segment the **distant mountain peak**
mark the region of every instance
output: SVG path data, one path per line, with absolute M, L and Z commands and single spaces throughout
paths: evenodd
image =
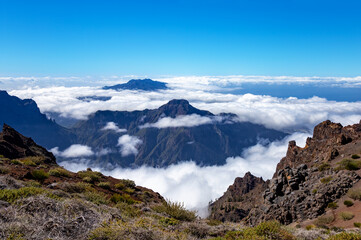
M 180 115 L 184 115 L 197 114 L 203 116 L 214 116 L 211 112 L 200 110 L 192 106 L 187 100 L 183 99 L 173 99 L 166 104 L 161 106 L 158 110 L 159 110 L 161 114 L 164 114 L 169 117 L 173 117 L 173 118 Z
M 103 87 L 103 89 L 108 90 L 108 89 L 119 90 L 135 90 L 152 91 L 163 90 L 168 89 L 168 88 L 164 82 L 156 81 L 147 78 L 145 79 L 133 79 L 128 81 L 127 83 L 114 85 L 112 86 L 107 86 Z

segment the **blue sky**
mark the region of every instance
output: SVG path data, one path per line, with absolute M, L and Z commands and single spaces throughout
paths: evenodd
M 95 76 L 110 75 L 146 75 L 150 76 L 171 75 L 227 75 L 234 74 L 257 75 L 330 76 L 354 76 L 361 75 L 361 1 L 273 0 L 221 0 L 193 1 L 183 0 L 149 1 L 104 1 L 34 0 L 30 1 L 0 0 L 0 76 L 9 76 L 50 75 L 54 76 L 89 75 Z

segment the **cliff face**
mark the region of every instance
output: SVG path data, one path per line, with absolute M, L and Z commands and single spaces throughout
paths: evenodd
M 0 154 L 7 158 L 12 159 L 28 157 L 33 157 L 40 156 L 45 158 L 47 163 L 51 163 L 55 164 L 56 162 L 54 155 L 46 150 L 46 149 L 36 144 L 33 140 L 22 135 L 9 126 L 4 123 L 2 132 L 0 134 Z
M 361 178 L 361 161 L 357 159 L 361 152 L 361 123 L 344 127 L 340 124 L 333 123 L 329 121 L 325 121 L 315 127 L 313 137 L 307 139 L 306 147 L 302 148 L 297 146 L 295 141 L 290 142 L 286 156 L 280 162 L 272 179 L 265 186 L 262 191 L 245 193 L 244 190 L 249 185 L 244 182 L 230 186 L 225 195 L 211 205 L 218 206 L 223 200 L 225 196 L 229 196 L 233 192 L 237 192 L 239 199 L 236 204 L 239 209 L 248 209 L 248 214 L 238 214 L 235 209 L 231 209 L 222 219 L 218 218 L 221 214 L 217 208 L 211 208 L 212 212 L 211 217 L 223 220 L 244 219 L 249 225 L 254 225 L 265 220 L 275 219 L 285 224 L 289 224 L 295 222 L 302 222 L 308 219 L 314 219 L 326 212 L 332 211 L 328 207 L 329 203 L 336 202 L 341 202 L 337 205 L 343 205 L 340 199 L 347 199 L 347 192 L 352 188 L 358 188 L 357 184 Z M 254 206 L 250 210 L 250 199 L 243 198 L 251 193 L 252 199 L 256 199 Z M 355 208 L 361 207 L 359 202 L 355 203 Z M 339 210 L 335 209 L 332 213 L 334 215 Z M 258 186 L 263 186 L 260 182 Z M 233 216 L 237 214 L 238 218 Z M 354 165 L 349 166 L 350 163 Z

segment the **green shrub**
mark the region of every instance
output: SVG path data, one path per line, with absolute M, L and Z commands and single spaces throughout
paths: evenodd
M 361 240 L 361 234 L 355 233 L 342 232 L 342 233 L 332 236 L 326 240 Z
M 85 191 L 83 194 L 83 195 L 85 198 L 85 199 L 98 205 L 102 204 L 107 205 L 110 203 L 105 194 L 101 193 L 102 192 L 89 191 Z
M 361 200 L 361 189 L 349 189 L 349 192 L 348 190 L 347 196 L 354 200 Z
M 132 204 L 137 203 L 139 202 L 130 197 L 131 196 L 127 194 L 123 194 L 121 195 L 117 193 L 115 195 L 114 193 L 110 199 L 113 203 L 118 204 L 116 203 L 123 202 L 128 204 Z
M 63 168 L 59 167 L 57 168 L 50 169 L 48 173 L 52 176 L 59 177 L 70 177 L 70 172 L 67 170 Z
M 196 215 L 195 211 L 190 211 L 185 208 L 183 203 L 181 203 L 175 202 L 167 201 L 160 205 L 158 205 L 153 207 L 154 210 L 160 213 L 165 213 L 174 218 L 178 220 L 185 221 L 192 221 L 196 219 Z
M 10 162 L 15 165 L 22 165 L 22 162 L 20 160 L 16 159 L 12 160 Z
M 110 182 L 101 182 L 97 184 L 97 186 L 105 189 L 109 189 L 107 190 L 111 189 L 111 185 Z
M 68 183 L 66 182 L 61 185 L 62 190 L 69 193 L 82 193 L 86 191 L 92 191 L 91 185 L 86 183 L 81 182 L 73 183 Z
M 211 226 L 217 226 L 221 224 L 222 224 L 222 222 L 218 220 L 214 219 L 209 219 L 207 222 L 208 225 Z
M 116 185 L 115 183 L 115 188 L 120 189 L 118 190 L 122 190 L 126 188 L 135 188 L 136 185 L 134 181 L 127 179 L 121 179 Z
M 5 167 L 0 167 L 0 174 L 7 174 L 9 171 L 9 169 Z
M 119 209 L 121 211 L 122 215 L 133 218 L 140 215 L 140 212 L 138 208 L 134 207 L 134 205 L 131 205 L 124 202 L 118 202 L 115 207 Z
M 350 159 L 343 159 L 342 161 L 337 164 L 339 165 L 337 169 L 340 170 L 346 169 L 347 170 L 357 170 L 361 168 L 361 162 L 360 160 Z
M 335 209 L 339 207 L 338 206 L 337 203 L 333 202 L 330 202 L 327 207 L 331 209 Z
M 30 159 L 23 159 L 21 160 L 20 160 L 23 165 L 36 167 L 38 165 Z
M 334 220 L 334 216 L 332 215 L 329 215 L 325 216 L 319 216 L 315 222 L 316 226 L 321 227 L 322 227 L 333 222 Z
M 361 157 L 357 154 L 354 154 L 350 157 L 353 159 L 359 159 Z
M 179 220 L 172 218 L 162 217 L 159 221 L 160 224 L 164 226 L 174 226 L 179 224 Z
M 322 172 L 323 171 L 330 169 L 330 167 L 331 167 L 329 163 L 322 163 L 322 164 L 318 166 L 318 170 Z
M 320 180 L 321 182 L 321 183 L 325 184 L 329 183 L 332 179 L 332 176 L 327 176 L 329 177 L 325 177 Z
M 25 198 L 27 197 L 36 195 L 44 193 L 45 191 L 44 189 L 35 187 L 22 187 L 24 188 L 14 189 L 4 189 L 0 190 L 0 200 L 6 201 L 7 202 L 12 203 L 21 198 Z
M 319 191 L 317 189 L 313 189 L 312 192 L 312 194 L 315 194 Z
M 42 169 L 38 170 L 33 170 L 31 173 L 32 176 L 34 180 L 38 180 L 38 181 L 42 182 L 49 177 L 49 174 L 47 173 Z
M 358 228 L 360 228 L 361 227 L 361 223 L 359 222 L 354 222 L 354 226 Z
M 123 191 L 129 194 L 131 194 L 135 192 L 135 189 L 133 189 L 128 187 L 123 190 Z
M 98 182 L 103 175 L 99 172 L 91 171 L 87 170 L 89 171 L 82 171 L 78 172 L 79 178 L 80 176 L 83 180 L 84 181 L 90 183 Z
M 304 228 L 307 230 L 310 230 L 316 228 L 316 226 L 312 224 L 308 225 Z
M 351 220 L 354 216 L 354 214 L 350 212 L 342 212 L 341 211 L 340 216 L 344 221 Z
M 349 200 L 345 200 L 344 203 L 345 206 L 350 207 L 354 205 L 353 201 Z

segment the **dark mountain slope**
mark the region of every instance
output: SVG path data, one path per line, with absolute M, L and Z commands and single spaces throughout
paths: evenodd
M 112 153 L 102 156 L 95 157 L 92 162 L 106 164 L 107 162 L 123 166 L 138 165 L 160 166 L 162 167 L 182 161 L 192 160 L 201 165 L 205 165 L 224 164 L 227 157 L 240 156 L 244 148 L 254 145 L 261 139 L 265 139 L 274 140 L 283 138 L 286 134 L 278 131 L 267 129 L 262 126 L 246 122 L 242 123 L 232 120 L 235 116 L 231 114 L 223 114 L 216 116 L 210 112 L 197 109 L 190 105 L 188 101 L 184 100 L 173 100 L 157 109 L 130 112 L 114 111 L 99 111 L 90 116 L 88 120 L 79 123 L 74 129 L 78 138 L 79 143 L 90 146 L 97 151 L 104 149 L 111 149 Z M 195 116 L 213 119 L 218 119 L 207 124 L 191 127 L 171 127 L 161 128 L 151 127 L 141 128 L 146 124 L 153 124 L 166 117 L 173 119 L 182 116 Z M 137 146 L 138 154 L 122 157 L 119 152 L 118 139 L 125 134 L 136 137 L 143 142 Z M 110 130 L 101 130 L 109 122 L 114 122 L 119 128 L 128 130 L 126 133 L 120 133 Z
M 104 86 L 103 89 L 108 90 L 108 89 L 117 90 L 135 90 L 152 91 L 163 90 L 168 89 L 168 88 L 164 82 L 156 81 L 149 79 L 133 79 L 126 82 L 128 83 L 114 85 L 112 86 Z
M 35 101 L 28 99 L 22 100 L 14 96 L 10 96 L 6 91 L 0 91 L 0 124 L 2 125 L 5 123 L 12 126 L 20 131 L 27 136 L 31 136 L 38 143 L 48 148 L 56 147 L 57 146 L 61 148 L 68 147 L 75 138 L 73 134 L 67 129 L 62 127 L 50 120 L 45 115 L 41 113 Z

